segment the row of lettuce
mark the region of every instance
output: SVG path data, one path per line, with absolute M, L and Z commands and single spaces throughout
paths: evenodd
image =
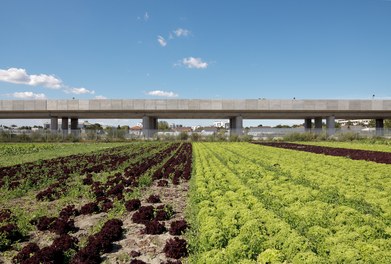
M 391 179 L 388 165 L 347 159 L 343 157 L 334 157 L 244 143 L 193 143 L 193 174 L 189 198 L 188 215 L 191 229 L 187 234 L 190 255 L 188 263 L 391 263 Z M 82 193 L 91 193 L 91 202 L 95 199 L 94 194 L 103 193 L 113 197 L 97 201 L 97 209 L 110 204 L 109 210 L 133 198 L 136 186 L 147 184 L 142 176 L 147 172 L 149 180 L 158 180 L 166 174 L 171 176 L 175 185 L 180 181 L 176 177 L 185 173 L 190 178 L 191 164 L 174 154 L 182 149 L 191 154 L 191 144 L 186 145 L 145 142 L 138 142 L 130 145 L 93 153 L 17 165 L 1 173 L 0 181 L 3 194 L 2 203 L 5 207 L 10 200 L 38 190 L 44 190 L 43 200 L 65 200 L 58 205 L 71 203 Z M 30 218 L 31 211 L 16 210 L 17 218 Z M 77 180 L 77 194 L 70 179 L 78 175 L 87 175 Z M 94 181 L 100 184 L 97 192 L 86 191 Z M 25 236 L 33 227 L 29 224 L 19 231 Z M 39 207 L 33 209 L 40 217 L 42 212 L 48 212 Z M 63 177 L 62 183 L 57 180 L 66 174 L 73 177 Z M 48 169 L 48 163 L 53 170 Z M 22 226 L 17 222 L 16 227 Z
M 190 263 L 281 263 L 285 261 L 289 263 L 391 263 L 391 178 L 389 172 L 389 165 L 350 160 L 342 157 L 333 157 L 256 145 L 239 143 L 195 143 L 193 149 L 195 158 L 190 199 L 190 220 L 193 229 L 189 238 L 192 253 Z
M 140 195 L 142 188 L 150 186 L 155 180 L 158 186 L 163 188 L 171 184 L 177 185 L 191 178 L 192 147 L 190 143 L 136 142 L 127 145 L 86 153 L 26 163 L 0 168 L 0 190 L 2 194 L 0 198 L 0 252 L 6 252 L 0 255 L 0 262 L 27 263 L 101 263 L 103 254 L 113 251 L 113 242 L 124 239 L 123 221 L 131 216 L 130 212 L 136 211 L 132 217 L 132 222 L 145 224 L 145 234 L 154 235 L 169 232 L 164 223 L 175 214 L 170 204 L 162 204 L 158 195 L 152 195 L 147 199 L 148 203 L 159 203 L 159 205 L 141 206 Z M 168 239 L 164 251 L 168 258 L 180 258 L 187 255 L 186 241 L 178 237 L 187 227 L 185 220 L 171 222 L 170 234 L 173 239 Z M 104 214 L 92 230 L 82 230 L 89 233 L 88 237 L 76 235 L 79 229 L 76 223 L 81 215 L 87 217 L 100 213 Z M 51 232 L 55 237 L 54 241 L 37 242 L 45 239 L 45 234 L 38 231 Z M 13 205 L 20 200 L 29 201 L 27 206 L 23 205 L 19 209 Z M 132 259 L 138 263 L 143 263 L 136 259 Z
M 344 142 L 324 141 L 321 141 L 317 142 L 298 142 L 296 143 L 302 144 L 320 146 L 328 147 L 343 148 L 354 149 L 363 150 L 374 151 L 387 152 L 391 152 L 391 141 L 369 142 L 354 141 L 352 142 Z

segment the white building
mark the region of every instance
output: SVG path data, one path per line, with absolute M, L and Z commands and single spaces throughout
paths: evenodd
M 350 125 L 355 126 L 361 125 L 366 126 L 368 126 L 371 120 L 369 119 L 355 119 L 349 120 L 343 119 L 339 119 L 335 121 L 340 124 L 342 125 L 340 126 L 346 126 L 350 124 Z
M 229 122 L 225 121 L 214 121 L 213 126 L 213 127 L 220 128 L 229 128 Z

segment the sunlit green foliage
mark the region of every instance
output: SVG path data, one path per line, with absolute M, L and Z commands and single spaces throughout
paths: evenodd
M 242 261 L 264 263 L 391 263 L 391 199 L 391 177 L 389 173 L 389 165 L 347 159 L 343 157 L 334 157 L 242 143 L 195 143 L 194 148 L 195 164 L 190 198 L 192 210 L 190 218 L 194 229 L 189 239 L 192 252 L 190 261 L 196 263 L 238 263 Z

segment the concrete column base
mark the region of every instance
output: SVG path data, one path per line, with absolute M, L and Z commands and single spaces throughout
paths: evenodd
M 315 133 L 316 133 L 320 134 L 322 131 L 322 118 L 320 117 L 316 117 L 315 120 Z
M 230 135 L 242 135 L 243 133 L 243 120 L 242 116 L 237 116 L 229 119 L 230 121 Z
M 326 125 L 327 131 L 327 135 L 331 135 L 335 134 L 335 116 L 330 116 L 326 118 Z
M 376 136 L 384 136 L 384 120 L 382 119 L 376 119 Z
M 66 136 L 68 135 L 69 122 L 68 117 L 62 117 L 62 122 L 61 127 L 63 135 Z
M 146 116 L 144 116 L 143 119 L 143 129 L 142 131 L 145 138 L 152 138 L 155 133 L 157 132 L 158 128 L 158 119 L 154 117 Z
M 304 121 L 304 126 L 305 132 L 310 132 L 312 128 L 312 122 L 311 118 L 306 118 Z
M 52 117 L 51 120 L 50 129 L 52 132 L 56 132 L 58 129 L 58 118 L 56 117 Z
M 78 118 L 71 118 L 71 133 L 73 136 L 77 136 L 79 135 L 78 126 Z

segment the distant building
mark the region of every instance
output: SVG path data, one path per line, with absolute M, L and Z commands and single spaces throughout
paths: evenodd
M 229 122 L 225 121 L 214 121 L 213 126 L 213 127 L 220 128 L 227 128 L 225 129 L 229 128 Z
M 176 133 L 177 132 L 182 133 L 180 132 L 190 133 L 192 132 L 192 128 L 190 127 L 177 127 L 173 129 Z
M 209 135 L 213 135 L 217 133 L 218 130 L 217 127 L 204 127 L 201 131 L 201 135 L 205 136 Z
M 143 129 L 142 125 L 140 126 L 139 124 L 135 126 L 129 128 L 129 134 L 136 135 L 136 136 L 140 136 L 142 133 L 142 129 Z
M 368 126 L 371 120 L 369 119 L 355 119 L 351 120 L 341 119 L 337 119 L 336 122 L 340 124 L 342 125 L 340 126 L 349 126 L 347 125 L 357 126 L 361 125 L 362 126 Z

